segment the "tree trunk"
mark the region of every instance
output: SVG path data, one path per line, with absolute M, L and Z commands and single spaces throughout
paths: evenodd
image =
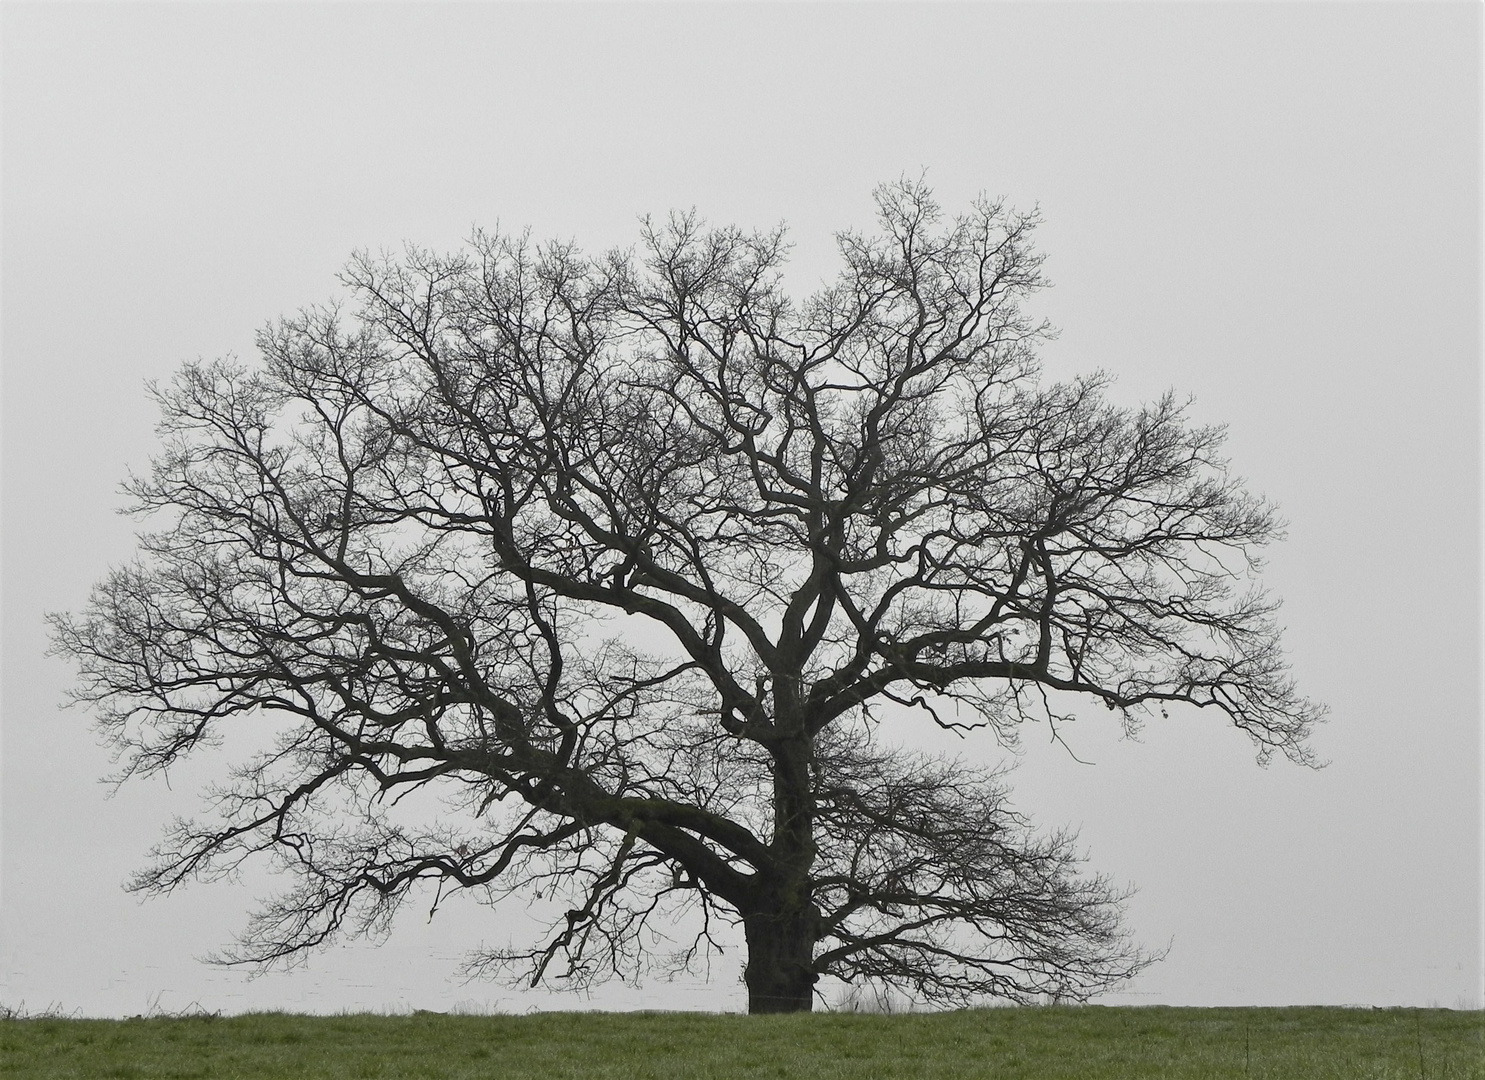
M 748 990 L 748 1010 L 750 1014 L 812 1011 L 814 985 L 818 978 L 812 964 L 819 914 L 811 903 L 803 909 L 751 913 L 743 916 L 748 956 L 743 978 Z
M 749 991 L 749 1013 L 779 1013 L 812 1011 L 814 985 L 818 977 L 813 970 L 813 954 L 822 915 L 812 901 L 810 875 L 816 852 L 813 836 L 814 803 L 810 775 L 813 747 L 807 735 L 774 743 L 771 748 L 774 789 L 774 824 L 771 851 L 777 861 L 766 873 L 760 873 L 760 886 L 750 910 L 743 911 L 748 958 L 743 977 Z M 789 725 L 802 732 L 806 726 L 802 721 Z

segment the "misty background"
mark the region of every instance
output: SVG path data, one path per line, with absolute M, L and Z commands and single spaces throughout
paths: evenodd
M 163 1011 L 642 1008 L 742 1010 L 745 998 L 731 951 L 706 979 L 610 986 L 583 998 L 458 979 L 465 951 L 519 932 L 522 913 L 445 903 L 434 918 L 411 906 L 387 943 L 346 942 L 261 979 L 197 960 L 226 944 L 273 881 L 262 874 L 142 903 L 120 889 L 173 814 L 189 815 L 225 758 L 186 764 L 166 782 L 104 786 L 110 760 L 80 710 L 59 710 L 72 671 L 46 653 L 45 612 L 78 608 L 107 568 L 131 557 L 137 523 L 116 514 L 125 470 L 147 467 L 156 419 L 143 387 L 195 357 L 253 356 L 253 333 L 270 319 L 337 296 L 335 274 L 354 249 L 455 248 L 476 224 L 574 240 L 591 252 L 636 242 L 639 215 L 693 207 L 715 224 L 790 225 L 796 297 L 835 274 L 833 233 L 871 225 L 873 185 L 923 171 L 949 213 L 983 192 L 1043 213 L 1037 244 L 1053 284 L 1031 306 L 1062 329 L 1043 353 L 1049 376 L 1107 369 L 1117 402 L 1138 403 L 1171 388 L 1194 396 L 1193 420 L 1228 424 L 1233 470 L 1281 506 L 1290 538 L 1270 551 L 1264 582 L 1283 599 L 1288 652 L 1302 692 L 1333 709 L 1313 744 L 1329 767 L 1257 766 L 1248 740 L 1209 716 L 1174 710 L 1131 741 L 1101 708 L 1061 734 L 1085 765 L 1030 727 L 1012 781 L 1016 804 L 1042 826 L 1079 828 L 1093 868 L 1139 887 L 1127 910 L 1137 939 L 1170 955 L 1103 1003 L 1482 1005 L 1480 642 L 1481 12 L 1479 5 L 441 5 L 6 5 L 0 15 L 3 104 L 3 392 L 0 715 L 0 1003 L 108 1016 Z M 949 748 L 990 765 L 1006 756 L 987 735 Z

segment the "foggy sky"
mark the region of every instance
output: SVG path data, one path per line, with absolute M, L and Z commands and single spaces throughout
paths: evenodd
M 1283 599 L 1287 649 L 1302 691 L 1333 709 L 1313 743 L 1328 767 L 1257 766 L 1247 739 L 1209 715 L 1174 711 L 1131 742 L 1099 708 L 1064 734 L 1084 765 L 1031 729 L 1013 783 L 1017 804 L 1043 826 L 1079 828 L 1093 868 L 1139 888 L 1128 910 L 1138 940 L 1170 955 L 1105 1003 L 1482 1005 L 1479 663 L 1480 11 L 1478 4 L 1176 5 L 39 5 L 3 7 L 3 482 L 0 874 L 0 1003 L 113 1016 L 173 1009 L 639 1008 L 743 1009 L 736 965 L 717 964 L 709 981 L 608 988 L 587 999 L 457 981 L 464 951 L 505 937 L 520 915 L 468 907 L 408 911 L 388 943 L 338 945 L 297 970 L 253 980 L 196 959 L 225 945 L 272 882 L 261 875 L 141 902 L 120 888 L 174 814 L 191 815 L 216 763 L 188 764 L 164 782 L 106 788 L 109 761 L 80 710 L 58 711 L 71 671 L 46 651 L 43 612 L 80 608 L 93 581 L 130 556 L 136 523 L 115 513 L 126 468 L 145 468 L 156 441 L 144 384 L 197 357 L 252 356 L 252 334 L 269 319 L 336 296 L 335 274 L 354 249 L 453 248 L 478 224 L 575 239 L 590 252 L 636 241 L 638 215 L 694 206 L 712 222 L 764 227 L 787 220 L 796 249 L 789 280 L 801 294 L 834 272 L 833 233 L 871 224 L 873 185 L 923 171 L 950 212 L 984 192 L 1040 212 L 1050 288 L 1033 305 L 1062 330 L 1043 353 L 1050 374 L 1108 370 L 1119 402 L 1189 392 L 1197 421 L 1227 424 L 1234 470 L 1282 507 L 1289 539 L 1271 550 L 1263 580 Z M 988 763 L 1003 755 L 987 738 L 948 747 Z

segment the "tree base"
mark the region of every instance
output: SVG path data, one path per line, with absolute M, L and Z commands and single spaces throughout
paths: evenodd
M 817 913 L 810 911 L 789 916 L 772 914 L 746 915 L 744 922 L 748 951 L 748 961 L 743 975 L 748 991 L 748 1010 L 750 1014 L 810 1012 L 813 1008 L 814 986 L 818 978 L 812 964 L 815 939 L 812 930 Z

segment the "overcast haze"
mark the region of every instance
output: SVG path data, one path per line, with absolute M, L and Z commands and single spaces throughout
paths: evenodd
M 193 814 L 210 762 L 107 796 L 108 758 L 80 710 L 57 710 L 72 672 L 45 652 L 44 612 L 81 607 L 92 582 L 131 554 L 134 522 L 116 515 L 125 468 L 148 465 L 155 417 L 142 387 L 195 357 L 252 356 L 253 333 L 269 319 L 336 295 L 335 273 L 355 248 L 454 247 L 478 224 L 575 239 L 590 252 L 636 241 L 638 215 L 694 206 L 712 222 L 791 227 L 796 296 L 834 272 L 833 233 L 871 224 L 873 185 L 922 171 L 951 212 L 984 191 L 1043 214 L 1038 243 L 1054 286 L 1034 302 L 1063 332 L 1043 353 L 1049 373 L 1109 370 L 1120 402 L 1190 392 L 1197 421 L 1227 423 L 1234 469 L 1282 507 L 1290 538 L 1271 550 L 1264 580 L 1283 599 L 1288 651 L 1302 691 L 1333 709 L 1313 743 L 1327 769 L 1256 765 L 1249 741 L 1208 715 L 1175 711 L 1130 742 L 1099 708 L 1065 735 L 1087 767 L 1031 729 L 1013 781 L 1017 804 L 1043 825 L 1078 827 L 1094 868 L 1138 887 L 1128 918 L 1139 941 L 1170 954 L 1106 1003 L 1482 1005 L 1479 612 L 1481 8 L 1476 4 L 877 6 L 6 5 L 3 13 L 3 860 L 0 864 L 0 1003 L 117 1016 L 157 1009 L 658 1008 L 743 1009 L 737 967 L 717 964 L 710 981 L 609 988 L 583 999 L 456 979 L 465 950 L 504 937 L 519 915 L 455 906 L 407 913 L 385 946 L 350 943 L 310 957 L 307 967 L 254 980 L 195 959 L 227 944 L 269 882 L 260 876 L 141 902 L 120 889 L 173 814 Z M 970 758 L 1000 758 L 988 737 L 956 746 Z

